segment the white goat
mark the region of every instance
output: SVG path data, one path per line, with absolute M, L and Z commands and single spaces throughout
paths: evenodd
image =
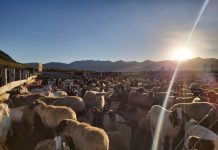
M 162 129 L 160 133 L 160 142 L 161 144 L 160 149 L 162 150 L 164 149 L 165 139 L 167 135 L 169 138 L 169 149 L 172 150 L 172 146 L 173 140 L 177 135 L 179 132 L 181 128 L 180 124 L 174 124 L 172 121 L 172 119 L 177 119 L 181 121 L 182 119 L 182 113 L 181 109 L 176 108 L 177 117 L 179 118 L 171 118 L 176 116 L 171 116 L 173 115 L 172 111 L 169 111 L 162 107 L 158 105 L 154 105 L 150 110 L 147 115 L 149 120 L 151 133 L 152 135 L 153 140 L 154 140 L 155 130 L 156 130 L 159 118 L 159 116 L 161 113 L 162 112 L 164 113 L 162 125 Z
M 0 103 L 0 149 L 2 149 L 2 147 L 5 142 L 7 138 L 7 136 L 9 133 L 12 134 L 12 126 L 10 116 L 10 111 L 7 104 L 2 103 L 1 105 Z
M 192 119 L 190 120 L 189 121 L 185 123 L 185 134 L 186 132 L 185 136 L 184 149 L 189 149 L 189 138 L 193 137 L 197 137 L 195 138 L 206 140 L 213 141 L 214 146 L 214 150 L 218 150 L 218 136 L 213 132 L 207 128 L 204 127 L 198 124 L 195 120 Z

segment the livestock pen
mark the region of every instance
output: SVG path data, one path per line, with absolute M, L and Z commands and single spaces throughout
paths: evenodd
M 161 103 L 156 103 L 162 101 L 162 96 L 158 96 L 158 94 L 165 94 L 165 88 L 161 88 L 169 84 L 168 78 L 171 78 L 171 72 L 163 71 L 149 71 L 151 72 L 117 73 L 99 73 L 89 74 L 89 76 L 83 76 L 83 73 L 79 78 L 75 75 L 70 79 L 64 76 L 61 80 L 62 83 L 66 83 L 63 81 L 72 82 L 74 86 L 77 86 L 81 88 L 85 88 L 96 89 L 95 94 L 104 97 L 107 92 L 108 88 L 113 88 L 115 93 L 105 101 L 105 107 L 103 107 L 103 110 L 99 110 L 103 115 L 107 116 L 107 108 L 113 108 L 115 113 L 119 111 L 115 111 L 115 107 L 109 106 L 108 99 L 115 102 L 119 102 L 120 99 L 126 94 L 127 100 L 122 101 L 128 105 L 128 95 L 132 90 L 139 94 L 144 96 L 148 96 L 147 92 L 154 92 L 153 95 L 150 100 L 157 101 L 151 105 L 156 104 L 161 105 Z M 13 129 L 14 133 L 13 136 L 9 136 L 6 144 L 10 150 L 31 150 L 41 141 L 46 140 L 53 137 L 48 129 L 43 127 L 43 123 L 42 123 L 39 115 L 34 118 L 37 122 L 38 127 L 32 132 L 27 123 L 19 122 L 13 123 Z M 136 115 L 140 113 L 136 111 L 138 111 L 140 108 L 142 112 L 146 112 L 145 107 L 146 103 L 138 107 L 135 103 L 135 99 L 131 105 L 136 108 L 128 108 L 121 111 L 128 111 L 129 115 L 125 118 L 129 123 L 126 130 L 129 131 L 129 126 L 131 126 L 131 134 L 125 134 L 131 137 L 125 137 L 126 141 L 122 141 L 122 140 L 118 138 L 120 140 L 124 143 L 130 138 L 131 139 L 129 143 L 128 150 L 136 150 L 134 149 L 143 150 L 149 150 L 151 145 L 151 141 L 152 141 L 149 129 L 146 122 L 146 129 L 140 128 L 136 125 L 135 121 L 138 122 Z M 206 83 L 213 79 L 214 82 L 217 82 L 217 78 L 214 72 L 204 72 L 184 71 L 180 72 L 175 82 L 175 86 L 173 88 L 172 94 L 180 92 L 177 86 L 185 88 L 189 92 L 191 92 L 188 86 L 193 82 L 199 82 L 199 84 Z M 14 88 L 24 83 L 33 83 L 37 77 L 37 75 L 30 77 L 26 79 L 15 81 L 8 83 L 0 88 L 0 93 L 4 95 L 6 91 L 9 91 Z M 113 118 L 113 115 L 108 117 L 104 117 L 96 115 L 97 113 L 93 111 L 94 116 L 91 125 L 93 126 L 97 125 L 95 121 L 103 121 L 99 124 L 105 125 L 108 120 L 103 120 L 108 118 L 112 120 L 112 124 L 117 118 Z M 47 99 L 52 100 L 61 100 L 65 98 L 47 97 Z M 156 92 L 152 91 L 152 88 L 157 86 L 161 87 Z M 105 87 L 105 93 L 99 90 L 103 87 Z M 89 102 L 83 101 L 86 103 L 85 107 L 88 108 Z M 48 78 L 46 74 L 46 80 L 52 80 L 53 78 Z M 120 135 L 119 130 L 113 133 Z M 93 107 L 97 107 L 96 103 L 92 103 Z M 56 86 L 54 82 L 50 86 Z M 134 120 L 127 120 L 131 118 L 132 116 Z M 40 77 L 44 78 L 42 73 Z M 84 97 L 81 96 L 81 102 Z M 46 98 L 39 98 L 42 100 L 46 99 Z M 59 103 L 50 103 L 54 105 Z M 169 147 L 166 143 L 166 149 Z M 105 131 L 104 126 L 100 127 L 104 129 Z M 80 87 L 81 83 L 84 85 Z M 51 84 L 48 81 L 47 84 Z M 144 87 L 144 90 L 140 89 Z M 100 100 L 104 100 L 102 97 Z M 68 101 L 66 98 L 64 101 Z M 134 112 L 136 114 L 134 117 Z M 168 143 L 168 140 L 165 141 Z M 179 137 L 179 141 L 181 140 Z

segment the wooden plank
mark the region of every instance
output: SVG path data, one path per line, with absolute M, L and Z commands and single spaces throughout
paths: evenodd
M 9 83 L 1 87 L 0 88 L 0 96 L 4 95 L 6 92 L 12 90 L 12 89 L 25 83 L 29 83 L 34 82 L 37 76 L 37 75 L 33 76 L 28 78 L 28 79 L 16 81 Z

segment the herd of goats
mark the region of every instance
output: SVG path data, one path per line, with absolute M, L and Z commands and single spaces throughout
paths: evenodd
M 173 81 L 171 90 L 167 90 L 171 81 L 164 80 L 150 79 L 139 77 L 105 77 L 104 79 L 100 78 L 63 79 L 37 80 L 34 83 L 22 85 L 8 92 L 9 98 L 0 104 L 0 150 L 103 150 L 148 150 L 152 149 L 165 150 L 180 150 L 187 149 L 210 150 L 218 150 L 218 83 L 216 80 L 210 81 L 205 81 L 196 79 L 195 82 L 186 80 L 182 81 Z M 162 106 L 166 100 L 166 107 Z M 160 125 L 160 116 L 163 117 Z

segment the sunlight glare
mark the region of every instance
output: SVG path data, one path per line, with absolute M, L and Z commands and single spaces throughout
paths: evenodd
M 172 59 L 175 60 L 179 60 L 180 61 L 189 59 L 193 57 L 192 51 L 190 49 L 186 48 L 182 48 L 175 50 L 175 52 L 173 54 Z

